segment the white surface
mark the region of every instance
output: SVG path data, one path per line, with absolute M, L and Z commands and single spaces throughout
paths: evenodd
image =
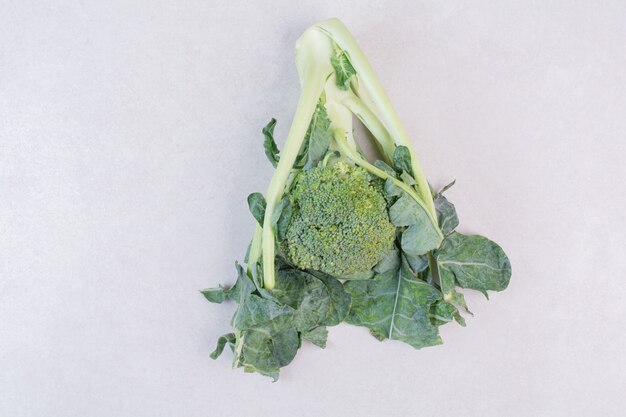
M 0 416 L 390 416 L 622 416 L 626 405 L 625 260 L 626 49 L 626 3 L 620 1 L 486 2 L 375 2 L 321 1 L 260 3 L 195 1 L 32 2 L 4 0 L 0 15 Z M 434 187 L 458 179 L 449 195 L 460 213 L 463 231 L 484 233 L 504 246 L 512 261 L 514 275 L 509 289 L 487 301 L 477 294 L 468 296 L 474 314 L 465 329 L 451 324 L 442 329 L 445 345 L 418 351 L 397 342 L 378 343 L 364 329 L 347 326 L 332 328 L 326 351 L 306 344 L 275 385 L 265 378 L 230 369 L 230 351 L 214 362 L 207 357 L 219 335 L 227 331 L 233 307 L 208 304 L 196 290 L 234 280 L 233 260 L 242 258 L 254 226 L 244 201 L 250 191 L 264 190 L 272 172 L 262 152 L 260 129 L 273 115 L 279 119 L 277 132 L 282 144 L 296 105 L 298 85 L 292 54 L 295 39 L 309 24 L 334 15 L 342 18 L 359 40 L 402 117 Z

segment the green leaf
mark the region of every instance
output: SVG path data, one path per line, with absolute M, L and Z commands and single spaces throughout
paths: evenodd
M 221 285 L 215 288 L 211 288 L 199 291 L 206 297 L 204 298 L 213 303 L 221 303 L 226 299 L 232 299 L 239 300 L 243 298 L 254 291 L 255 287 L 239 263 L 236 262 L 235 265 L 238 273 L 238 277 L 234 286 L 229 289 L 226 289 Z
M 412 197 L 394 183 L 390 178 L 385 181 L 384 191 L 389 198 L 393 197 L 400 196 L 389 209 L 389 215 L 391 223 L 399 227 L 409 226 L 402 234 L 401 241 L 401 249 L 408 255 L 412 257 L 425 254 L 439 246 L 442 240 L 437 227 L 431 220 L 425 209 Z
M 239 304 L 231 323 L 235 330 L 234 353 L 234 367 L 243 367 L 246 372 L 257 372 L 278 379 L 280 368 L 291 362 L 301 344 L 299 332 L 305 337 L 320 345 L 324 345 L 326 330 L 320 326 L 336 325 L 344 319 L 348 312 L 350 304 L 350 295 L 336 278 L 323 273 L 300 271 L 287 264 L 279 258 L 276 273 L 276 287 L 271 291 L 256 288 L 241 266 L 237 265 L 239 276 L 237 283 L 225 296 L 235 299 Z M 218 340 L 218 348 L 223 350 L 225 342 Z
M 241 304 L 246 297 L 254 291 L 256 287 L 246 273 L 242 266 L 237 262 L 235 264 L 238 276 L 235 285 L 225 292 L 227 298 L 233 299 Z
M 385 179 L 384 190 L 385 193 L 389 198 L 394 197 L 399 197 L 403 195 L 404 191 L 399 187 L 395 184 L 395 182 L 390 178 Z
M 265 199 L 261 193 L 256 192 L 249 195 L 247 199 L 250 211 L 261 227 L 263 224 L 265 214 L 266 204 Z
M 457 321 L 461 326 L 465 327 L 466 324 L 464 318 L 460 314 L 457 308 L 452 304 L 442 300 L 439 300 L 432 306 L 431 311 L 431 320 L 437 325 L 442 325 L 449 322 L 453 320 Z
M 320 323 L 320 325 L 329 326 L 339 325 L 345 318 L 349 311 L 351 303 L 351 295 L 345 289 L 339 280 L 328 274 L 318 271 L 310 271 L 310 273 L 322 282 L 325 286 L 328 292 L 331 301 L 325 317 Z
M 326 109 L 323 104 L 319 103 L 318 104 L 314 112 L 304 140 L 307 144 L 307 159 L 303 169 L 305 170 L 309 170 L 317 166 L 320 161 L 324 158 L 329 147 L 331 135 L 329 128 L 330 124 Z
M 468 288 L 480 291 L 487 297 L 487 291 L 502 291 L 508 286 L 511 275 L 511 265 L 508 258 L 500 246 L 484 237 L 476 235 L 469 236 L 454 232 L 445 238 L 440 247 L 435 253 L 441 275 L 451 274 L 461 288 Z
M 399 340 L 417 348 L 435 345 L 442 343 L 438 333 L 438 327 L 431 322 L 430 311 L 434 303 L 441 299 L 441 293 L 434 287 L 416 278 L 409 268 L 407 261 L 403 259 L 400 267 L 378 275 L 372 280 L 347 282 L 344 286 L 352 295 L 352 306 L 346 322 L 352 324 L 369 328 L 372 334 L 380 340 L 387 339 Z
M 356 72 L 352 65 L 346 52 L 345 51 L 337 50 L 337 54 L 331 57 L 331 64 L 335 70 L 336 78 L 336 84 L 340 89 L 345 91 L 349 89 L 351 76 L 356 75 Z
M 400 176 L 400 179 L 406 184 L 410 186 L 413 186 L 417 184 L 416 180 L 406 171 L 403 170 Z
M 456 211 L 455 206 L 444 197 L 443 193 L 453 185 L 454 185 L 455 181 L 453 181 L 447 185 L 438 193 L 434 197 L 434 204 L 437 212 L 439 225 L 441 230 L 444 234 L 446 236 L 453 232 L 459 224 L 459 220 Z
M 416 274 L 425 270 L 428 266 L 428 260 L 427 256 L 421 255 L 413 256 L 405 254 L 404 255 L 412 270 Z
M 274 139 L 273 134 L 276 123 L 276 119 L 272 118 L 268 124 L 261 130 L 264 136 L 264 141 L 263 145 L 265 153 L 268 159 L 273 166 L 276 167 L 279 161 L 279 151 Z
M 455 179 L 448 184 L 443 187 L 438 193 L 438 194 L 442 194 L 455 185 L 456 181 Z
M 441 241 L 441 237 L 424 209 L 410 196 L 406 193 L 402 191 L 402 196 L 392 205 L 389 211 L 390 221 L 396 226 L 400 227 L 405 226 L 410 226 L 402 233 L 401 242 L 401 246 L 403 251 L 410 256 L 415 256 L 422 255 L 438 247 Z
M 327 290 L 324 284 L 319 280 L 310 274 L 296 269 L 284 269 L 276 271 L 276 285 L 272 292 L 280 302 L 294 308 L 294 318 L 293 322 L 295 327 L 298 331 L 306 331 L 315 327 L 324 320 L 329 309 L 331 301 Z
M 411 157 L 409 149 L 405 146 L 401 145 L 395 148 L 393 158 L 393 164 L 396 171 L 400 174 L 405 170 L 411 177 L 413 174 L 411 162 Z
M 220 356 L 223 351 L 226 344 L 228 344 L 233 351 L 236 338 L 234 333 L 228 333 L 218 338 L 217 345 L 214 351 L 210 355 L 211 359 L 216 359 Z
M 441 230 L 446 236 L 453 232 L 459 224 L 459 220 L 456 211 L 455 206 L 451 203 L 441 194 L 437 194 L 434 199 L 434 202 L 438 217 L 439 224 Z
M 412 225 L 416 223 L 422 223 L 426 222 L 430 223 L 428 216 L 424 209 L 408 194 L 401 190 L 401 197 L 390 207 L 389 212 L 390 221 L 396 226 L 400 227 Z
M 328 331 L 326 327 L 322 326 L 313 329 L 302 334 L 302 338 L 311 342 L 317 346 L 321 348 L 325 348 L 327 343 Z
M 224 288 L 220 285 L 219 287 L 206 289 L 200 291 L 209 302 L 221 304 L 226 297 Z
M 440 237 L 428 219 L 420 219 L 406 229 L 402 234 L 401 241 L 401 245 L 403 252 L 410 256 L 416 256 L 423 255 L 438 247 L 441 241 Z
M 382 260 L 372 269 L 376 272 L 380 274 L 388 271 L 397 269 L 400 265 L 400 255 L 398 249 L 394 247 L 393 249 L 384 254 Z
M 279 301 L 295 309 L 294 324 L 298 330 L 305 331 L 319 325 L 333 326 L 340 323 L 348 313 L 351 298 L 337 279 L 327 274 L 317 271 L 303 271 L 292 267 L 284 263 L 277 271 L 276 278 L 276 286 L 272 292 Z
M 231 322 L 235 332 L 218 338 L 217 346 L 211 357 L 216 358 L 222 353 L 225 345 L 229 344 L 234 352 L 233 367 L 243 367 L 246 372 L 257 372 L 278 379 L 279 369 L 289 363 L 295 355 L 300 345 L 300 338 L 294 323 L 296 312 L 292 307 L 282 304 L 270 293 L 255 285 L 242 267 L 236 262 L 238 276 L 237 281 L 231 289 L 225 290 L 221 287 L 203 291 L 209 301 L 218 302 L 228 299 L 233 299 L 239 304 Z
M 273 219 L 277 239 L 281 241 L 285 239 L 287 229 L 291 220 L 293 213 L 293 208 L 287 195 L 285 195 L 280 201 L 276 208 L 274 212 Z
M 397 178 L 397 174 L 394 169 L 384 162 L 380 160 L 376 160 L 374 163 L 375 167 L 383 171 L 389 175 L 394 178 Z
M 291 325 L 288 317 L 280 316 L 262 326 L 259 326 L 236 332 L 236 340 L 234 348 L 235 356 L 233 362 L 233 367 L 243 367 L 245 372 L 255 372 L 272 377 L 275 382 L 278 378 L 280 368 L 290 363 L 295 356 L 300 345 L 300 340 L 297 332 Z
M 450 271 L 440 268 L 437 266 L 441 290 L 443 295 L 443 299 L 446 301 L 463 308 L 468 314 L 473 315 L 473 314 L 468 308 L 465 300 L 464 295 L 456 291 L 456 281 L 454 275 Z

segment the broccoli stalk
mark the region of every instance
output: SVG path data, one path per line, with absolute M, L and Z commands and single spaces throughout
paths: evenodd
M 429 220 L 443 239 L 437 223 L 437 216 L 430 188 L 403 126 L 367 60 L 353 37 L 338 19 L 330 19 L 308 28 L 296 43 L 296 64 L 301 82 L 301 93 L 296 112 L 277 166 L 265 195 L 266 207 L 262 227 L 258 225 L 251 244 L 248 260 L 248 274 L 258 277 L 257 264 L 262 259 L 263 287 L 271 290 L 275 284 L 275 255 L 276 244 L 274 212 L 284 193 L 316 107 L 321 96 L 325 94 L 325 104 L 335 141 L 332 145 L 340 151 L 343 157 L 382 179 L 389 178 L 419 204 L 428 215 Z M 396 147 L 403 146 L 409 149 L 412 173 L 416 183 L 414 188 L 395 178 L 368 162 L 360 155 L 352 134 L 352 114 L 360 119 L 373 136 L 386 161 L 392 161 Z

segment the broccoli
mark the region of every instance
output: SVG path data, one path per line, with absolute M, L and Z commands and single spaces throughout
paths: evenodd
M 296 64 L 301 82 L 301 96 L 282 151 L 274 140 L 275 118 L 263 128 L 265 154 L 276 169 L 265 194 L 253 193 L 247 199 L 257 225 L 245 259 L 246 269 L 237 263 L 237 281 L 231 288 L 217 287 L 201 291 L 209 301 L 219 303 L 227 299 L 236 300 L 238 307 L 231 321 L 233 332 L 221 336 L 211 357 L 219 356 L 227 344 L 234 353 L 233 366 L 277 379 L 281 368 L 290 363 L 304 340 L 325 348 L 329 327 L 343 322 L 368 328 L 375 338 L 398 340 L 417 348 L 441 344 L 438 327 L 453 320 L 464 326 L 461 310 L 470 313 L 457 287 L 482 291 L 501 291 L 507 287 L 511 273 L 511 264 L 499 245 L 481 236 L 457 233 L 458 219 L 455 208 L 442 194 L 449 186 L 436 193 L 432 190 L 411 146 L 411 141 L 358 44 L 339 20 L 331 19 L 319 23 L 306 30 L 296 43 Z M 370 133 L 381 159 L 371 162 L 366 158 L 354 136 L 353 117 L 359 119 Z
M 391 181 L 411 199 L 425 233 L 419 243 L 422 254 L 438 247 L 444 237 L 439 227 L 432 192 L 421 167 L 414 154 L 409 138 L 383 89 L 357 43 L 339 20 L 331 19 L 312 26 L 296 42 L 296 64 L 301 80 L 302 89 L 297 109 L 280 157 L 272 136 L 274 120 L 263 130 L 266 137 L 265 149 L 271 161 L 278 164 L 265 194 L 266 205 L 263 218 L 258 226 L 251 243 L 248 259 L 248 273 L 263 283 L 266 289 L 274 289 L 276 251 L 277 246 L 276 226 L 283 196 L 290 193 L 295 171 L 308 171 L 338 152 L 340 159 L 361 167 L 378 178 Z M 357 117 L 372 134 L 382 156 L 382 163 L 399 169 L 398 176 L 366 161 L 353 135 L 353 116 Z M 303 265 L 318 265 L 334 271 L 353 271 L 357 265 L 330 265 L 334 259 L 353 259 L 355 254 L 346 253 L 359 245 L 352 245 L 341 248 L 345 253 L 336 252 L 329 260 L 320 258 L 333 248 L 324 248 L 325 254 L 307 254 L 305 250 L 295 249 L 290 259 L 297 259 Z M 379 253 L 358 264 L 360 268 L 371 264 L 372 259 L 379 259 L 383 254 Z M 389 228 L 385 227 L 378 232 L 387 237 Z M 363 230 L 360 235 L 375 234 Z M 382 250 L 384 245 L 373 247 Z M 261 271 L 257 270 L 256 265 L 261 265 Z
M 396 228 L 389 220 L 388 208 L 381 182 L 371 177 L 365 169 L 341 161 L 330 167 L 319 167 L 300 173 L 290 197 L 293 213 L 282 245 L 287 259 L 299 268 L 319 270 L 335 276 L 342 276 L 369 270 L 379 262 L 384 254 L 392 248 L 395 238 Z

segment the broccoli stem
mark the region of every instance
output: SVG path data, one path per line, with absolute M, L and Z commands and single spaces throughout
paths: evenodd
M 262 230 L 262 250 L 263 284 L 266 289 L 273 289 L 275 284 L 275 235 L 273 225 L 273 212 L 283 195 L 290 173 L 302 144 L 316 106 L 323 91 L 326 81 L 333 71 L 329 59 L 320 59 L 320 57 L 330 57 L 332 53 L 332 46 L 325 35 L 311 27 L 299 38 L 296 44 L 296 63 L 301 81 L 301 93 L 292 124 L 282 151 L 280 159 L 265 195 L 266 207 Z M 253 264 L 258 261 L 258 250 L 253 250 L 256 258 L 252 258 L 252 249 L 249 264 Z
M 361 121 L 374 137 L 379 148 L 388 163 L 389 162 L 393 161 L 393 155 L 396 147 L 390 134 L 374 113 L 370 110 L 360 98 L 353 93 L 344 99 L 342 103 Z
M 371 99 L 374 112 L 379 115 L 396 145 L 404 145 L 410 150 L 413 172 L 417 185 L 418 191 L 428 211 L 435 220 L 437 217 L 433 199 L 428 182 L 422 168 L 415 155 L 411 143 L 403 126 L 389 99 L 385 93 L 374 72 L 358 44 L 342 22 L 334 18 L 319 23 L 315 26 L 325 33 L 342 49 L 347 52 L 351 63 L 356 71 L 359 82 L 359 87 L 364 87 Z

